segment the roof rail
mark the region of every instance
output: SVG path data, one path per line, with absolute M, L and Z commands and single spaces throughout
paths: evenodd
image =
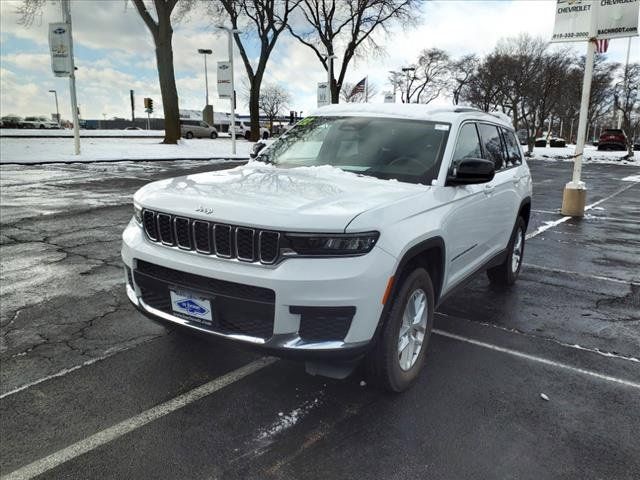
M 454 113 L 475 112 L 481 112 L 486 113 L 479 109 L 474 107 L 464 106 L 460 107 L 456 107 L 454 110 Z

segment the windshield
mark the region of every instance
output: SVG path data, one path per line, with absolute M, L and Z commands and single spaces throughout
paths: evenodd
M 354 117 L 307 117 L 290 130 L 261 155 L 256 159 L 284 167 L 312 166 L 329 165 L 348 171 L 384 179 L 396 179 L 402 181 L 416 183 L 429 183 L 437 177 L 441 159 L 445 148 L 450 126 L 446 123 L 386 118 Z

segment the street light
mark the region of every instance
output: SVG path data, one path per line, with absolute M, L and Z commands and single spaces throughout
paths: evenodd
M 407 103 L 410 103 L 409 92 L 409 72 L 413 72 L 417 69 L 414 67 L 403 67 L 401 70 L 406 73 L 406 89 Z
M 236 155 L 236 140 L 235 117 L 235 94 L 234 79 L 233 56 L 233 34 L 242 32 L 240 30 L 219 25 L 214 28 L 226 31 L 228 35 L 228 51 L 231 74 L 230 76 L 232 96 L 231 101 L 231 127 L 232 149 L 232 154 Z
M 61 126 L 60 116 L 59 111 L 58 104 L 57 91 L 55 90 L 49 90 L 49 93 L 53 93 L 55 98 L 56 112 L 56 117 L 59 129 Z
M 204 59 L 205 79 L 206 101 L 205 105 L 209 105 L 208 79 L 207 64 L 207 55 L 213 54 L 211 49 L 198 49 L 198 53 L 203 55 Z

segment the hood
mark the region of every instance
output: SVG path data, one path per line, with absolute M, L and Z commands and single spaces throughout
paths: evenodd
M 237 168 L 178 177 L 148 184 L 135 194 L 134 199 L 142 207 L 193 218 L 225 223 L 288 231 L 333 232 L 343 231 L 351 220 L 359 214 L 373 208 L 396 202 L 424 191 L 426 186 L 372 178 L 351 173 L 330 166 L 287 168 L 278 168 L 258 162 L 251 162 Z

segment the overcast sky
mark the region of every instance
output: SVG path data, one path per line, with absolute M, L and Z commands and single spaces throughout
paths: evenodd
M 71 0 L 77 75 L 78 100 L 83 118 L 130 117 L 129 89 L 136 90 L 136 114 L 143 116 L 142 99 L 147 96 L 154 98 L 157 115 L 162 115 L 153 44 L 150 34 L 132 5 L 122 0 Z M 397 25 L 388 36 L 377 39 L 386 50 L 353 63 L 345 81 L 354 83 L 367 75 L 381 93 L 373 102 L 382 102 L 382 92 L 389 89 L 387 72 L 412 63 L 423 48 L 440 47 L 455 58 L 468 53 L 485 54 L 492 50 L 499 39 L 524 32 L 549 38 L 553 28 L 555 0 L 507 1 L 448 1 L 423 2 L 415 17 L 420 19 L 416 26 L 406 30 Z M 48 50 L 47 24 L 61 20 L 59 2 L 50 2 L 31 28 L 17 25 L 15 10 L 18 2 L 2 0 L 0 4 L 0 111 L 2 115 L 48 115 L 56 110 L 50 89 L 57 89 L 62 117 L 70 118 L 68 79 L 56 78 L 52 75 Z M 211 48 L 214 53 L 209 58 L 210 97 L 216 111 L 228 111 L 229 101 L 217 99 L 215 63 L 227 57 L 227 38 L 213 30 L 209 20 L 199 15 L 176 25 L 173 43 L 175 67 L 181 109 L 202 109 L 205 103 L 203 58 L 195 52 L 200 48 Z M 307 112 L 315 108 L 316 83 L 326 79 L 326 74 L 312 51 L 284 33 L 271 56 L 264 83 L 277 83 L 289 90 L 293 99 L 292 109 Z M 610 42 L 608 59 L 623 62 L 628 39 L 617 39 Z M 639 41 L 637 37 L 632 42 L 631 61 L 640 61 Z M 241 79 L 245 74 L 243 64 L 236 58 L 236 78 Z M 586 44 L 573 44 L 579 53 L 586 51 Z M 246 106 L 240 101 L 240 111 L 247 112 Z

